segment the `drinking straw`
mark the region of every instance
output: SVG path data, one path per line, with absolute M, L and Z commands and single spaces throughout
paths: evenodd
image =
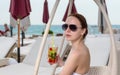
M 52 36 L 52 47 L 55 47 L 54 37 L 54 33 Z

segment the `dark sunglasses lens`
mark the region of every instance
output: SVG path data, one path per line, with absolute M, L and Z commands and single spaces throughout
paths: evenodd
M 65 30 L 69 27 L 68 26 L 67 24 L 63 24 L 62 27 L 63 30 Z
M 70 25 L 69 27 L 71 31 L 76 31 L 77 29 L 76 25 Z

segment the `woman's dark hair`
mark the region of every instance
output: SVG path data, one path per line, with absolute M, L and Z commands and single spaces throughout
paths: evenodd
M 86 31 L 83 36 L 83 40 L 85 38 L 88 33 L 88 27 L 85 17 L 83 15 L 77 13 L 69 15 L 70 16 L 76 17 L 80 22 L 82 27 L 82 29 L 86 29 Z

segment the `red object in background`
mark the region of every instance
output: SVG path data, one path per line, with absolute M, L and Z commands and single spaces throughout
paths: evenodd
M 21 19 L 22 19 L 29 15 L 31 11 L 30 2 L 29 0 L 11 0 L 9 12 L 10 12 L 13 18 L 17 20 L 18 18 Z
M 68 15 L 68 11 L 70 3 L 69 3 L 67 7 L 67 9 L 63 18 L 62 21 L 66 21 L 67 15 Z M 73 1 L 72 10 L 71 11 L 71 15 L 73 13 L 77 13 L 76 6 L 75 8 L 74 0 Z
M 48 8 L 48 4 L 47 0 L 45 0 L 44 4 L 43 13 L 43 20 L 42 18 L 43 23 L 47 23 L 49 19 L 49 13 Z
M 0 35 L 4 35 L 4 32 L 0 30 Z

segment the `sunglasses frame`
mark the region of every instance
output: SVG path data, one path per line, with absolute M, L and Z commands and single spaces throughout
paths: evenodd
M 78 28 L 82 28 L 81 27 L 77 27 L 77 25 L 73 24 L 68 24 L 70 25 L 66 24 L 64 24 L 63 23 L 62 28 L 65 32 L 68 28 L 68 26 L 70 30 L 74 32 L 77 31 Z

